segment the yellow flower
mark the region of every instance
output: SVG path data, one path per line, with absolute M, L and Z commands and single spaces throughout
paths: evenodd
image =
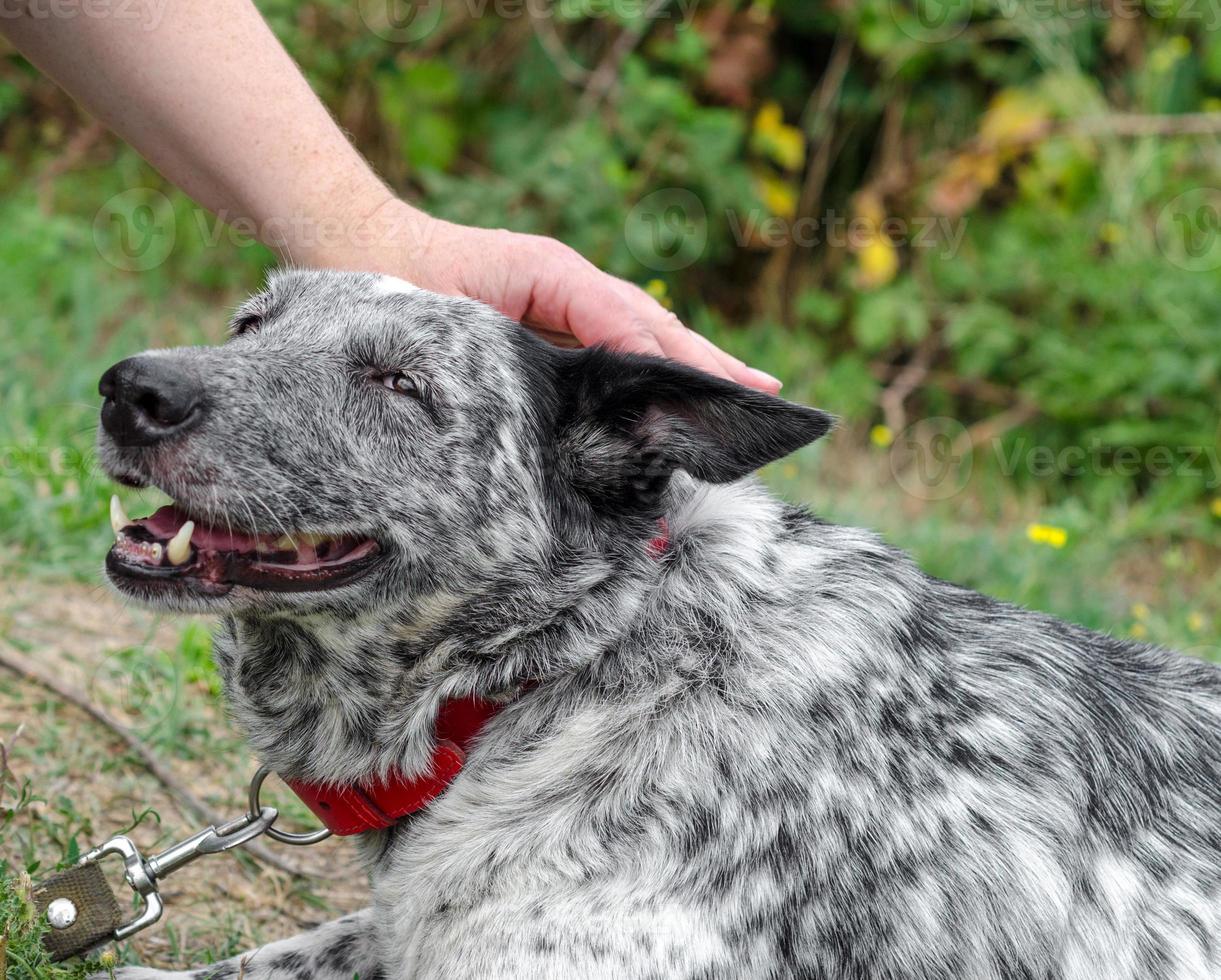
M 981 121 L 979 135 L 980 142 L 988 147 L 1005 148 L 1024 145 L 1042 134 L 1049 122 L 1049 111 L 1042 99 L 1032 93 L 1016 89 L 1005 89 L 998 93 L 992 100 Z
M 796 478 L 798 474 L 798 469 L 796 465 L 791 463 L 785 463 L 782 469 L 782 473 L 785 478 L 791 480 Z
M 116 964 L 117 960 L 115 952 L 111 949 L 107 949 L 98 954 L 98 961 L 101 966 L 106 969 L 110 969 Z
M 668 293 L 668 287 L 665 281 L 658 279 L 652 279 L 644 287 L 645 291 L 667 309 L 673 309 L 672 302 Z
M 1027 526 L 1027 536 L 1030 541 L 1040 544 L 1045 544 L 1058 550 L 1066 546 L 1068 538 L 1067 530 L 1059 527 L 1041 524 L 1033 523 Z
M 788 171 L 798 171 L 804 166 L 806 150 L 805 137 L 800 129 L 785 124 L 783 120 L 783 110 L 777 102 L 769 101 L 761 107 L 754 122 L 754 143 L 757 150 L 764 153 L 778 165 Z
M 1181 59 L 1191 54 L 1192 48 L 1190 40 L 1182 35 L 1176 35 L 1155 49 L 1150 57 L 1150 65 L 1153 71 L 1159 73 L 1164 73 L 1168 71 Z
M 1221 497 L 1217 497 L 1212 500 L 1210 507 L 1212 514 L 1221 519 Z
M 1184 35 L 1177 35 L 1168 42 L 1168 45 L 1175 54 L 1181 58 L 1190 55 L 1192 51 L 1192 45 L 1190 40 Z
M 889 447 L 894 442 L 894 435 L 892 431 L 888 426 L 879 424 L 874 426 L 871 430 L 870 435 L 871 442 L 876 446 L 883 448 Z
M 760 196 L 767 208 L 773 215 L 784 218 L 793 218 L 796 214 L 798 199 L 796 190 L 789 181 L 767 174 L 762 174 L 757 177 L 757 185 Z
M 1131 607 L 1131 612 L 1134 618 L 1138 620 L 1144 620 L 1148 618 L 1150 614 L 1149 608 L 1146 604 L 1138 602 Z
M 1131 636 L 1138 638 L 1143 638 L 1148 635 L 1148 631 L 1145 625 L 1139 622 L 1132 625 L 1130 632 Z
M 1120 243 L 1125 240 L 1126 236 L 1125 229 L 1117 223 L 1108 221 L 1102 224 L 1099 230 L 1099 236 L 1102 241 L 1108 244 L 1112 245 Z
M 783 125 L 783 111 L 779 103 L 773 100 L 764 103 L 760 108 L 755 118 L 754 129 L 756 133 L 771 133 Z
M 1203 632 L 1206 625 L 1205 617 L 1199 612 L 1193 611 L 1188 615 L 1187 622 L 1188 628 L 1193 632 L 1198 633 Z
M 899 268 L 899 257 L 895 246 L 884 236 L 876 236 L 860 249 L 857 258 L 857 284 L 859 288 L 868 290 L 885 285 L 893 280 Z

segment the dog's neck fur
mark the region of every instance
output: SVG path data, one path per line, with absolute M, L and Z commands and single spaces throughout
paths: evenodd
M 216 654 L 229 704 L 259 759 L 283 775 L 325 783 L 349 782 L 398 770 L 410 776 L 427 769 L 434 743 L 433 726 L 443 700 L 473 694 L 489 698 L 510 697 L 525 684 L 542 683 L 584 670 L 625 670 L 631 665 L 602 663 L 638 621 L 657 587 L 663 566 L 646 548 L 653 523 L 636 521 L 628 538 L 582 534 L 581 544 L 555 536 L 534 551 L 526 550 L 508 567 L 500 567 L 459 594 L 441 589 L 412 598 L 392 609 L 339 617 L 333 611 L 309 616 L 253 614 L 227 618 L 218 634 Z M 719 509 L 767 504 L 770 518 L 779 521 L 779 504 L 749 483 L 697 490 L 693 480 L 676 480 L 667 505 L 673 527 L 683 528 L 693 507 L 707 511 L 707 495 L 716 496 Z M 740 566 L 741 548 L 730 548 L 735 561 L 703 570 L 712 577 Z

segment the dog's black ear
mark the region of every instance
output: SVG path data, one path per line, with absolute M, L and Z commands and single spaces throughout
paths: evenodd
M 715 483 L 732 482 L 824 435 L 834 423 L 830 416 L 666 360 L 593 348 L 564 355 L 558 377 L 560 401 L 558 450 L 571 483 L 603 501 L 635 512 L 655 508 L 674 471 L 681 469 L 702 480 Z

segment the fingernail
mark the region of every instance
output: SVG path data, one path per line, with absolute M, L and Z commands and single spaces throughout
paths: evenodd
M 778 379 L 760 370 L 751 368 L 750 371 L 754 377 L 772 387 L 779 390 L 783 387 L 783 383 Z

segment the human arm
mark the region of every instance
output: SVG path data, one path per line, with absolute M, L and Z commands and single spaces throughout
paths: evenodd
M 637 286 L 601 272 L 574 251 L 553 239 L 457 225 L 431 217 L 394 196 L 344 136 L 250 0 L 164 0 L 162 4 L 133 5 L 124 17 L 112 6 L 106 16 L 10 16 L 0 17 L 0 28 L 16 47 L 195 200 L 227 221 L 252 222 L 262 240 L 297 265 L 388 272 L 439 292 L 471 296 L 552 335 L 568 335 L 580 342 L 669 356 L 766 391 L 779 389 L 773 378 L 749 368 L 688 329 Z

